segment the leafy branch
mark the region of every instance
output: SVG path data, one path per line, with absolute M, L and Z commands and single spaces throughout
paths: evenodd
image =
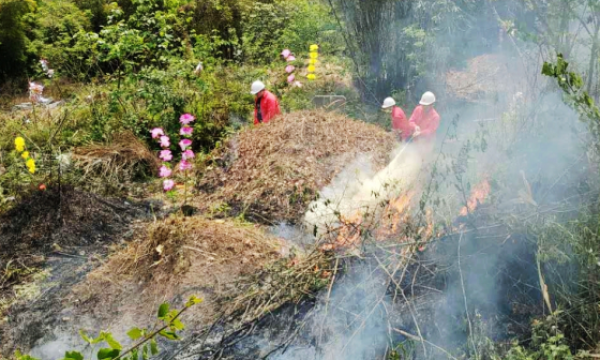
M 98 350 L 96 357 L 99 360 L 137 360 L 141 357 L 144 360 L 159 353 L 156 337 L 161 337 L 171 341 L 178 341 L 180 338 L 177 332 L 182 330 L 186 327 L 179 319 L 181 315 L 193 306 L 203 301 L 195 296 L 191 296 L 185 304 L 184 308 L 180 310 L 171 310 L 168 303 L 161 304 L 158 310 L 157 318 L 159 321 L 152 330 L 147 329 L 133 328 L 127 333 L 128 337 L 133 341 L 138 341 L 133 345 L 124 351 L 122 345 L 115 339 L 111 333 L 102 331 L 96 338 L 90 338 L 84 331 L 80 331 L 80 336 L 91 346 L 105 342 L 108 346 Z M 62 360 L 84 360 L 83 353 L 76 351 L 67 351 Z M 27 355 L 23 355 L 18 350 L 15 354 L 15 360 L 40 360 Z M 163 324 L 158 328 L 159 322 Z M 90 359 L 95 358 L 90 355 Z
M 597 152 L 600 153 L 600 117 L 600 110 L 594 100 L 584 88 L 585 84 L 581 76 L 574 72 L 568 71 L 569 64 L 564 58 L 562 54 L 558 54 L 556 64 L 545 62 L 542 69 L 542 74 L 557 79 L 558 86 L 562 89 L 565 94 L 567 104 L 577 111 L 583 121 L 587 122 L 590 131 L 596 140 L 594 144 Z

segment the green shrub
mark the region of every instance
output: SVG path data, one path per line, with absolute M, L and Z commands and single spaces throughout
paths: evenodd
M 16 74 L 20 74 L 24 73 L 27 67 L 27 50 L 28 40 L 26 36 L 24 23 L 22 21 L 23 16 L 35 9 L 36 3 L 31 0 L 0 0 L 0 83 L 12 77 Z

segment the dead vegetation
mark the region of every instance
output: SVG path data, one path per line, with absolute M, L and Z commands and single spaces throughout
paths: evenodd
M 135 235 L 136 240 L 114 255 L 101 267 L 89 274 L 86 280 L 75 288 L 68 301 L 70 305 L 77 304 L 78 316 L 91 316 L 105 322 L 102 325 L 125 329 L 128 320 L 147 318 L 161 302 L 166 300 L 174 302 L 193 293 L 205 299 L 202 306 L 188 314 L 195 324 L 210 320 L 220 310 L 215 301 L 223 293 L 233 288 L 241 276 L 255 272 L 269 262 L 281 257 L 286 250 L 281 241 L 265 233 L 261 228 L 248 224 L 242 224 L 229 220 L 211 220 L 201 217 L 173 217 L 153 224 Z M 128 319 L 103 312 L 109 308 Z M 135 303 L 126 300 L 136 298 Z
M 124 189 L 128 183 L 156 173 L 160 164 L 158 158 L 150 151 L 146 145 L 131 132 L 124 132 L 114 136 L 110 144 L 95 144 L 73 149 L 73 160 L 77 168 L 81 169 L 83 173 L 80 182 L 88 187 L 103 192 L 119 191 Z
M 518 67 L 515 61 L 509 61 L 497 55 L 486 54 L 470 59 L 467 63 L 466 67 L 463 71 L 455 70 L 449 71 L 446 75 L 446 84 L 448 93 L 461 100 L 471 102 L 476 102 L 481 100 L 497 98 L 501 94 L 512 94 L 525 88 L 524 84 L 514 82 L 514 79 L 508 78 L 504 75 L 515 71 L 515 67 Z
M 323 186 L 327 185 L 336 174 L 359 154 L 369 154 L 378 166 L 384 166 L 395 143 L 393 136 L 377 126 L 349 119 L 342 115 L 323 111 L 302 111 L 284 115 L 268 124 L 246 130 L 230 141 L 229 146 L 214 153 L 212 165 L 208 167 L 205 177 L 201 180 L 200 189 L 205 193 L 201 198 L 204 208 L 208 204 L 230 208 L 229 214 L 244 214 L 247 218 L 263 223 L 269 223 L 284 220 L 295 222 L 303 216 L 309 204 Z
M 332 268 L 332 254 L 319 251 L 306 255 L 298 255 L 290 259 L 273 263 L 268 267 L 248 277 L 237 286 L 223 296 L 220 301 L 222 306 L 224 315 L 229 317 L 229 324 L 247 323 L 257 319 L 290 303 L 296 303 L 304 297 L 314 297 L 317 291 L 328 284 L 334 272 Z

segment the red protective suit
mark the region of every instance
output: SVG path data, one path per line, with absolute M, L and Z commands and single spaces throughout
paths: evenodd
M 418 138 L 429 139 L 434 139 L 437 130 L 439 126 L 440 121 L 440 117 L 438 113 L 432 107 L 426 115 L 425 113 L 424 106 L 418 105 L 414 110 L 409 121 L 414 126 L 419 126 L 421 131 Z
M 414 130 L 414 124 L 411 124 L 407 119 L 405 114 L 401 108 L 395 105 L 392 110 L 392 129 L 396 132 L 400 132 L 400 135 L 403 141 L 409 138 L 412 134 Z
M 260 123 L 258 115 L 258 106 L 260 101 L 260 106 L 262 117 L 262 123 L 268 123 L 272 118 L 281 113 L 278 101 L 275 95 L 270 92 L 265 90 L 263 94 L 258 101 L 255 98 L 254 123 L 256 125 Z

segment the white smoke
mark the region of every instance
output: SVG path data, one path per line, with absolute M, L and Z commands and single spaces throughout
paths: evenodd
M 332 292 L 322 292 L 317 306 L 314 310 L 307 325 L 308 337 L 315 340 L 310 344 L 300 344 L 292 346 L 282 353 L 276 353 L 270 358 L 274 360 L 304 360 L 309 359 L 330 360 L 345 359 L 362 360 L 373 359 L 386 346 L 387 318 L 385 308 L 390 306 L 390 298 L 386 292 L 387 286 L 386 279 L 380 276 L 365 264 L 354 264 L 345 278 L 333 287 Z
M 391 162 L 382 170 L 376 173 L 372 172 L 372 166 L 368 158 L 364 156 L 360 157 L 337 176 L 330 185 L 321 191 L 319 199 L 310 204 L 304 220 L 306 226 L 309 231 L 316 229 L 317 235 L 321 235 L 339 221 L 340 216 L 347 219 L 359 214 L 364 214 L 376 211 L 378 206 L 382 201 L 386 202 L 404 192 L 418 188 L 418 178 L 424 163 L 431 153 L 430 143 L 418 142 L 402 144 L 393 152 Z

